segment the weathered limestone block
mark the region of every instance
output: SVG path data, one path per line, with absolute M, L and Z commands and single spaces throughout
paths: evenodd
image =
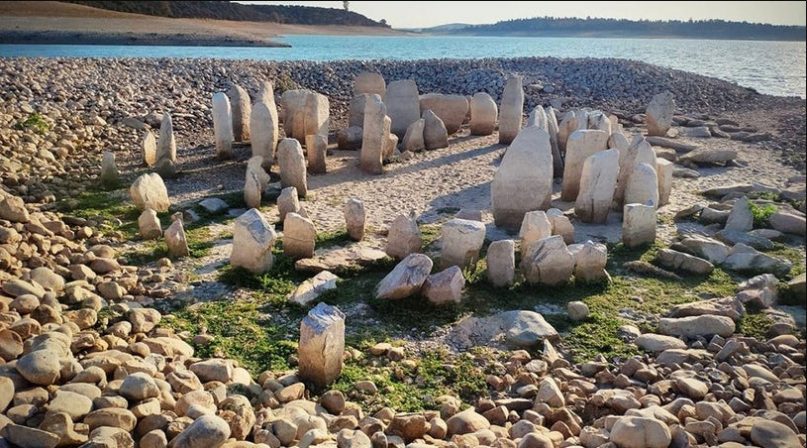
M 646 110 L 646 122 L 648 135 L 653 136 L 665 136 L 671 126 L 675 109 L 675 102 L 673 94 L 669 91 L 665 91 L 654 96 L 651 100 Z
M 303 282 L 291 293 L 287 297 L 287 301 L 303 306 L 307 306 L 315 301 L 321 295 L 326 292 L 337 288 L 339 277 L 326 270 L 318 273 L 313 277 Z
M 589 240 L 582 244 L 573 244 L 567 247 L 574 256 L 575 262 L 575 269 L 574 274 L 576 282 L 585 282 L 589 283 L 602 281 L 608 278 L 605 268 L 607 263 L 607 249 L 605 245 Z
M 375 72 L 365 72 L 367 71 L 359 73 L 354 79 L 353 88 L 353 95 L 370 94 L 378 94 L 383 100 L 386 92 L 386 84 L 382 74 Z
M 508 76 L 502 96 L 501 105 L 499 109 L 499 144 L 509 144 L 515 140 L 521 128 L 524 102 L 524 94 L 522 84 L 522 78 L 519 76 Z
M 513 283 L 515 272 L 515 244 L 513 240 L 500 240 L 491 243 L 488 248 L 486 256 L 487 272 L 488 281 L 496 287 L 504 287 L 509 286 Z
M 130 188 L 130 196 L 135 205 L 141 210 L 149 208 L 159 212 L 167 211 L 170 207 L 170 203 L 167 190 L 163 181 L 159 174 L 153 173 L 148 173 L 140 176 L 136 179 Z
M 606 222 L 611 206 L 619 172 L 619 154 L 617 149 L 611 149 L 599 152 L 587 158 L 583 166 L 579 192 L 575 204 L 575 214 L 584 222 L 601 224 Z
M 559 285 L 568 281 L 574 272 L 575 262 L 573 254 L 569 251 L 561 236 L 552 236 L 536 242 L 530 253 L 523 258 L 521 264 L 521 269 L 526 281 L 531 284 L 543 284 L 551 286 Z
M 742 196 L 735 201 L 729 214 L 724 228 L 730 230 L 735 230 L 743 232 L 747 232 L 753 229 L 754 220 L 753 215 L 748 198 L 746 196 Z
M 453 219 L 443 224 L 441 232 L 441 254 L 440 261 L 442 266 L 446 267 L 456 265 L 462 268 L 475 265 L 484 242 L 486 230 L 483 223 L 476 221 L 457 219 Z
M 385 96 L 383 100 L 387 110 L 386 114 L 391 118 L 391 132 L 402 138 L 410 124 L 420 118 L 420 108 L 417 83 L 410 79 L 394 81 L 388 84 Z
M 450 95 L 434 93 L 431 93 L 420 96 L 420 107 L 421 117 L 429 109 L 438 117 L 442 120 L 449 135 L 456 133 L 464 122 L 469 110 L 469 103 L 467 98 L 463 95 Z
M 445 126 L 441 119 L 431 110 L 426 110 L 423 114 L 424 123 L 423 138 L 426 150 L 433 150 L 448 147 L 448 134 Z
M 350 238 L 356 241 L 361 241 L 364 235 L 365 229 L 365 223 L 366 217 L 364 203 L 358 198 L 353 197 L 346 200 L 344 207 L 344 211 L 343 211 L 346 223 L 346 227 Z
M 294 212 L 289 212 L 284 219 L 283 234 L 283 242 L 284 254 L 291 258 L 297 259 L 302 258 L 311 258 L 314 254 L 316 235 L 316 229 L 312 221 Z
M 575 240 L 575 232 L 574 227 L 568 217 L 560 210 L 556 208 L 551 208 L 545 212 L 552 225 L 552 235 L 558 235 L 562 236 L 566 244 L 573 244 Z
M 337 147 L 341 150 L 357 150 L 361 148 L 363 136 L 363 121 L 357 126 L 350 125 L 350 127 L 341 129 L 337 131 Z
M 365 93 L 363 94 L 358 94 L 351 99 L 349 106 L 349 118 L 348 123 L 350 127 L 363 127 L 365 108 L 368 97 L 372 94 Z
M 521 240 L 521 251 L 523 256 L 527 256 L 537 242 L 552 235 L 552 225 L 548 217 L 544 211 L 532 211 L 526 213 L 522 222 L 519 233 Z
M 490 135 L 494 132 L 498 115 L 498 108 L 494 100 L 488 93 L 482 92 L 477 92 L 472 98 L 470 102 L 471 117 L 470 130 L 472 135 Z
M 281 183 L 283 188 L 291 186 L 296 187 L 299 197 L 304 198 L 307 194 L 307 186 L 306 163 L 301 146 L 296 139 L 285 138 L 278 143 L 278 163 L 280 171 Z
M 264 167 L 270 167 L 275 157 L 275 150 L 278 140 L 277 110 L 271 110 L 274 106 L 274 101 L 270 106 L 261 101 L 254 104 L 252 108 L 250 119 L 251 145 L 252 155 L 262 157 Z
M 563 177 L 561 199 L 564 201 L 575 201 L 578 195 L 581 177 L 585 160 L 589 157 L 600 151 L 606 150 L 609 136 L 606 132 L 598 130 L 580 130 L 574 132 L 570 135 L 566 144 L 566 154 Z
M 256 170 L 248 168 L 245 174 L 244 201 L 247 207 L 252 208 L 260 208 L 261 204 L 263 188 L 260 178 L 260 174 Z M 259 166 L 258 169 L 263 170 Z
M 391 123 L 387 116 L 387 110 L 379 95 L 373 95 L 368 98 L 365 108 L 362 143 L 360 157 L 360 166 L 363 171 L 372 174 L 383 174 L 383 156 L 384 148 L 389 136 Z
M 233 123 L 231 107 L 227 95 L 223 92 L 216 92 L 212 98 L 212 108 L 216 154 L 217 158 L 222 159 L 227 159 L 232 157 L 232 146 L 234 138 L 233 131 Z
M 242 142 L 250 140 L 250 129 L 249 129 L 251 110 L 251 101 L 248 92 L 242 87 L 234 83 L 226 94 L 229 98 L 231 107 L 233 136 L 236 141 Z
M 655 241 L 656 233 L 656 210 L 654 206 L 635 203 L 629 203 L 624 206 L 623 222 L 622 227 L 622 241 L 625 246 L 629 248 L 633 248 L 647 244 L 651 244 Z
M 173 258 L 177 258 L 189 256 L 189 250 L 183 224 L 181 217 L 181 212 L 179 212 L 179 216 L 172 217 L 173 221 L 171 225 L 165 230 L 164 238 L 168 249 L 169 256 Z
M 376 287 L 376 298 L 381 299 L 396 300 L 405 298 L 418 293 L 429 275 L 433 266 L 433 262 L 428 256 L 417 253 L 413 253 L 401 260 L 389 274 L 382 279 Z
M 146 130 L 142 139 L 141 144 L 142 155 L 144 164 L 149 167 L 153 167 L 157 161 L 157 142 L 156 138 L 151 130 Z
M 559 141 L 558 143 L 559 126 L 555 110 L 551 106 L 545 109 L 545 113 L 547 117 L 547 131 L 550 137 L 550 142 L 552 151 L 553 163 L 553 177 L 561 177 L 564 170 L 564 161 L 563 156 L 560 151 Z
M 656 156 L 650 144 L 640 135 L 636 135 L 631 142 L 626 151 L 620 150 L 620 167 L 617 185 L 614 195 L 615 202 L 619 207 L 625 203 L 624 198 L 625 191 L 636 166 L 642 163 L 646 163 L 652 166 L 656 166 Z M 624 143 L 620 141 L 618 137 L 611 137 L 615 144 L 623 145 Z
M 403 151 L 418 152 L 426 149 L 424 138 L 425 119 L 421 118 L 414 122 L 408 127 L 402 142 L 403 147 Z
M 308 160 L 308 171 L 312 174 L 325 174 L 327 170 L 326 164 L 327 140 L 327 135 L 315 134 L 315 135 L 306 135 L 306 149 Z
M 157 147 L 155 169 L 157 173 L 164 177 L 173 177 L 176 173 L 176 165 L 177 161 L 176 148 L 176 141 L 174 136 L 172 119 L 169 113 L 165 113 L 161 122 L 159 138 Z
M 657 208 L 659 203 L 658 180 L 655 169 L 655 164 L 651 165 L 647 163 L 641 163 L 633 167 L 634 171 L 630 176 L 625 191 L 624 201 L 627 204 L 637 203 L 642 204 L 651 204 Z
M 398 144 L 398 138 L 395 134 L 389 133 L 383 149 L 382 156 L 383 161 L 386 162 L 390 160 L 396 153 L 397 148 Z M 384 120 L 387 121 L 388 117 Z
M 438 305 L 443 305 L 453 303 L 460 303 L 462 296 L 462 292 L 465 285 L 465 279 L 461 270 L 458 266 L 454 265 L 442 271 L 428 276 L 423 285 L 421 293 L 433 304 Z
M 404 215 L 399 215 L 390 225 L 388 232 L 386 252 L 390 257 L 401 259 L 411 254 L 421 250 L 422 242 L 421 234 L 414 217 L 408 217 Z
M 319 302 L 300 323 L 300 337 L 298 349 L 298 370 L 301 378 L 314 384 L 319 387 L 326 386 L 338 378 L 341 372 L 344 349 L 345 315 L 336 307 Z
M 277 204 L 280 221 L 284 221 L 287 214 L 290 213 L 299 213 L 301 209 L 298 197 L 299 197 L 295 187 L 286 187 L 281 190 L 281 193 L 278 197 Z
M 300 140 L 304 140 L 305 136 L 305 113 L 308 96 L 315 92 L 305 89 L 291 89 L 285 91 L 281 97 L 281 104 L 283 112 L 283 127 L 286 138 L 294 138 Z
M 306 97 L 305 112 L 305 136 L 312 135 L 325 136 L 327 146 L 327 137 L 329 130 L 329 102 L 328 97 L 319 93 L 313 92 Z
M 157 214 L 154 210 L 147 208 L 139 215 L 138 222 L 139 233 L 143 239 L 147 240 L 159 238 L 162 234 L 161 224 Z
M 532 110 L 528 116 L 527 121 L 525 126 L 536 126 L 548 132 L 548 119 L 546 113 L 544 109 L 540 104 Z
M 234 266 L 242 267 L 254 273 L 262 273 L 270 270 L 274 261 L 272 250 L 276 236 L 274 230 L 257 209 L 252 208 L 237 218 L 234 223 L 232 251 L 230 257 L 230 263 Z
M 674 167 L 674 163 L 665 159 L 657 158 L 656 163 L 656 167 L 658 182 L 659 206 L 663 206 L 668 204 L 672 188 Z

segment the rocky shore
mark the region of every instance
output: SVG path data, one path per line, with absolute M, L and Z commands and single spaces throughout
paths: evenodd
M 204 35 L 200 34 L 142 33 L 51 31 L 6 31 L 0 31 L 0 43 L 9 44 L 75 45 L 135 45 L 158 46 L 215 46 L 238 47 L 290 47 L 290 45 L 271 40 L 251 39 L 235 36 Z

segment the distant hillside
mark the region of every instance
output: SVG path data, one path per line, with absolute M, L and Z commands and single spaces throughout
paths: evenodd
M 548 36 L 630 37 L 666 37 L 747 40 L 778 40 L 801 41 L 807 39 L 807 33 L 804 26 L 788 26 L 717 20 L 695 21 L 634 21 L 625 19 L 575 18 L 558 18 L 544 17 L 501 21 L 493 24 L 471 25 L 463 28 L 446 30 L 436 29 L 423 30 L 428 32 L 473 35 Z
M 74 0 L 67 2 L 115 11 L 173 18 L 192 18 L 243 21 L 262 21 L 289 24 L 314 25 L 333 25 L 383 27 L 388 27 L 387 25 L 370 19 L 360 14 L 340 9 L 302 6 L 278 5 L 261 5 L 243 4 L 226 1 L 88 1 Z

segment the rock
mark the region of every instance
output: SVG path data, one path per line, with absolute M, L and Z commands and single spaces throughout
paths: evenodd
M 327 171 L 326 156 L 328 140 L 326 135 L 315 134 L 317 135 L 306 135 L 306 150 L 308 158 L 308 171 L 312 174 L 325 174 Z
M 343 210 L 348 235 L 355 241 L 361 241 L 364 235 L 365 229 L 365 213 L 364 204 L 360 199 L 353 197 L 346 200 Z
M 473 433 L 490 427 L 490 424 L 487 419 L 473 410 L 473 408 L 470 408 L 455 414 L 446 420 L 446 423 L 449 435 L 459 435 Z
M 271 104 L 267 104 L 261 101 L 257 102 L 253 105 L 250 117 L 251 149 L 252 155 L 262 157 L 265 167 L 269 167 L 274 159 L 275 151 L 279 136 L 278 115 L 273 98 Z
M 465 285 L 465 279 L 461 270 L 458 266 L 454 265 L 442 271 L 428 276 L 423 285 L 421 293 L 424 296 L 433 304 L 438 305 L 443 305 L 449 303 L 459 303 L 462 297 L 462 293 Z
M 566 144 L 566 155 L 563 175 L 561 199 L 564 201 L 575 201 L 578 195 L 584 163 L 586 159 L 598 152 L 606 150 L 609 136 L 606 132 L 597 130 L 588 130 L 584 129 L 572 133 L 569 137 Z
M 689 338 L 694 338 L 700 336 L 718 335 L 722 337 L 729 337 L 735 332 L 735 323 L 731 318 L 723 316 L 711 315 L 702 315 L 700 316 L 695 316 L 676 318 L 661 318 L 658 325 L 659 330 L 662 334 L 674 336 L 681 336 Z
M 337 133 L 337 145 L 339 150 L 357 150 L 361 148 L 363 136 L 363 121 L 357 126 L 351 126 L 347 128 L 340 129 Z M 362 121 L 363 119 L 363 111 L 362 113 Z
M 646 123 L 648 135 L 664 137 L 672 125 L 673 115 L 676 107 L 674 98 L 672 93 L 666 91 L 653 96 L 646 110 Z
M 140 176 L 136 179 L 130 188 L 130 195 L 133 202 L 140 210 L 151 209 L 157 212 L 164 212 L 169 209 L 170 203 L 167 190 L 163 181 L 159 174 L 153 173 L 148 173 Z
M 792 212 L 779 210 L 769 217 L 768 221 L 773 228 L 783 233 L 793 234 L 801 236 L 804 236 L 807 231 L 807 222 L 804 216 L 796 214 L 796 212 Z
M 624 194 L 624 204 L 631 204 L 637 203 L 639 204 L 652 205 L 657 208 L 659 203 L 658 181 L 655 169 L 655 164 L 640 163 L 634 166 L 634 170 L 630 175 Z
M 54 272 L 50 268 L 44 267 L 39 267 L 31 270 L 30 275 L 32 281 L 51 291 L 60 292 L 64 289 L 65 283 L 64 278 Z
M 505 332 L 505 341 L 508 347 L 513 349 L 520 348 L 530 348 L 535 347 L 537 343 L 543 340 L 556 340 L 558 337 L 558 333 L 543 317 L 539 312 L 526 311 L 509 311 L 503 312 L 498 315 L 499 324 Z
M 99 178 L 102 185 L 108 188 L 116 187 L 120 181 L 120 176 L 117 167 L 115 154 L 110 151 L 104 151 L 102 161 L 101 172 Z
M 61 367 L 59 363 L 59 358 L 58 354 L 50 350 L 36 350 L 25 355 L 18 359 L 16 365 L 16 369 L 22 377 L 32 384 L 47 386 L 55 383 L 60 376 Z
M 519 233 L 521 240 L 521 250 L 523 258 L 529 256 L 537 242 L 552 235 L 552 226 L 545 212 L 541 211 L 533 211 L 525 213 Z
M 804 298 L 807 294 L 807 276 L 804 272 L 794 278 L 788 282 L 788 288 L 790 292 L 791 296 L 798 298 Z
M 713 136 L 708 126 L 698 126 L 696 127 L 690 127 L 686 128 L 684 133 L 687 137 L 696 138 L 709 138 Z
M 788 260 L 778 258 L 764 254 L 742 243 L 737 243 L 731 250 L 723 263 L 722 267 L 739 272 L 755 273 L 772 273 L 778 276 L 784 276 L 789 272 L 792 267 L 792 263 Z
M 305 110 L 305 129 L 304 138 L 308 141 L 308 136 L 313 135 L 319 136 L 325 138 L 325 146 L 327 146 L 327 138 L 329 131 L 329 115 L 330 107 L 328 97 L 319 93 L 313 92 L 306 97 Z M 306 144 L 307 150 L 310 150 L 307 143 Z
M 588 317 L 590 312 L 588 306 L 584 302 L 580 301 L 572 301 L 567 304 L 567 311 L 569 318 L 575 321 L 580 321 L 584 320 Z
M 705 397 L 709 390 L 709 387 L 703 382 L 695 378 L 685 377 L 679 377 L 675 379 L 675 385 L 678 390 L 686 396 L 694 400 L 701 400 Z
M 521 76 L 510 76 L 507 78 L 501 99 L 501 105 L 499 109 L 499 144 L 511 144 L 520 133 L 521 128 L 524 103 L 524 94 Z M 551 147 L 549 153 L 551 157 Z
M 288 213 L 301 213 L 301 206 L 299 202 L 299 196 L 295 187 L 286 187 L 281 190 L 281 194 L 278 196 L 277 203 L 279 218 L 282 222 L 284 220 Z
M 723 149 L 713 149 L 699 148 L 680 157 L 679 162 L 688 162 L 698 164 L 712 164 L 723 165 L 737 158 L 737 153 L 735 150 Z
M 479 256 L 479 252 L 484 244 L 485 234 L 485 226 L 481 222 L 461 219 L 453 219 L 443 224 L 441 234 L 441 249 L 440 262 L 442 266 L 446 267 L 456 265 L 462 268 L 470 266 L 475 266 Z
M 217 358 L 205 360 L 194 363 L 189 366 L 189 370 L 195 374 L 203 382 L 219 381 L 225 383 L 229 383 L 233 378 L 233 366 L 231 361 Z
M 163 177 L 173 177 L 176 173 L 176 164 L 177 160 L 176 149 L 176 143 L 173 131 L 173 125 L 171 115 L 166 113 L 163 117 L 160 127 L 160 132 L 157 147 L 155 169 L 158 174 Z
M 774 243 L 767 238 L 754 233 L 756 231 L 748 232 L 743 232 L 732 230 L 721 230 L 715 233 L 715 238 L 727 244 L 732 245 L 742 244 L 759 250 L 770 250 L 774 248 Z M 701 216 L 703 218 L 703 212 Z
M 22 448 L 55 448 L 60 441 L 60 437 L 52 433 L 38 429 L 16 424 L 10 423 L 4 427 L 0 433 L 7 441 Z
M 515 272 L 515 242 L 512 240 L 499 240 L 491 243 L 488 248 L 486 256 L 487 272 L 488 281 L 493 285 L 497 287 L 505 287 L 513 284 Z
M 182 219 L 175 219 L 172 223 L 165 231 L 164 237 L 168 250 L 168 254 L 170 257 L 177 258 L 185 257 L 190 255 L 186 236 L 183 224 Z
M 283 121 L 284 127 L 284 132 L 287 138 L 293 138 L 299 140 L 305 140 L 305 107 L 309 96 L 315 92 L 304 89 L 289 89 L 284 92 L 281 97 L 281 104 L 284 115 Z
M 722 264 L 728 255 L 730 249 L 726 245 L 719 241 L 706 237 L 695 234 L 690 234 L 679 243 L 689 251 L 697 256 L 705 259 L 714 264 Z
M 284 138 L 278 143 L 278 155 L 277 155 L 282 187 L 295 187 L 300 198 L 306 197 L 307 193 L 306 161 L 300 144 L 296 139 Z
M 431 93 L 420 96 L 420 111 L 423 116 L 427 110 L 431 110 L 444 124 L 448 134 L 449 135 L 456 133 L 464 122 L 469 110 L 469 100 L 463 95 L 450 95 L 434 93 Z
M 575 204 L 575 215 L 585 222 L 602 224 L 606 222 L 611 206 L 619 172 L 619 152 L 614 149 L 597 152 L 585 160 L 582 171 L 579 189 Z
M 557 235 L 562 236 L 566 244 L 573 244 L 575 240 L 575 234 L 573 225 L 567 216 L 565 216 L 561 210 L 555 208 L 551 208 L 545 212 L 552 225 L 552 235 Z
M 300 338 L 298 352 L 300 377 L 320 387 L 324 387 L 334 381 L 341 372 L 344 347 L 345 315 L 336 307 L 321 303 L 309 311 L 300 324 Z
M 639 347 L 646 351 L 657 353 L 672 349 L 686 349 L 687 347 L 686 343 L 680 339 L 675 337 L 649 333 L 638 336 L 633 342 Z
M 383 98 L 386 91 L 386 84 L 382 75 L 378 73 L 363 71 L 355 76 L 353 84 L 353 95 L 368 94 L 376 94 Z
M 407 129 L 402 141 L 403 150 L 411 152 L 419 152 L 426 149 L 424 138 L 425 119 L 421 118 L 413 122 Z
M 251 101 L 248 93 L 244 88 L 237 84 L 233 84 L 225 94 L 229 99 L 231 107 L 232 126 L 234 139 L 239 142 L 249 141 L 251 136 L 249 127 L 251 115 Z
M 611 431 L 610 436 L 610 441 L 620 448 L 666 448 L 670 445 L 671 439 L 671 434 L 667 425 L 660 421 L 654 418 L 631 416 L 618 418 Z
M 568 249 L 561 236 L 552 236 L 536 242 L 530 253 L 522 259 L 521 268 L 527 282 L 531 284 L 545 284 L 551 286 L 559 285 L 568 281 L 572 275 L 575 265 L 574 256 Z
M 254 273 L 268 272 L 272 266 L 274 261 L 272 250 L 276 236 L 273 228 L 264 218 L 259 211 L 253 208 L 238 217 L 234 222 L 232 251 L 230 257 L 231 265 L 244 268 Z
M 393 134 L 387 134 L 387 138 L 384 144 L 382 151 L 382 158 L 385 163 L 391 162 L 393 156 L 398 152 L 398 137 Z
M 302 306 L 307 306 L 316 300 L 322 294 L 330 290 L 336 289 L 337 285 L 336 282 L 340 278 L 328 271 L 321 271 L 313 277 L 303 282 L 291 293 L 287 296 L 287 300 Z
M 535 210 L 546 209 L 550 203 L 552 190 L 551 151 L 549 136 L 546 132 L 536 127 L 530 127 L 521 131 L 507 150 L 491 184 L 491 204 L 496 226 L 514 229 L 521 225 L 525 213 Z
M 470 122 L 470 131 L 472 135 L 491 135 L 494 131 L 498 115 L 498 108 L 494 100 L 488 93 L 482 92 L 475 93 L 470 102 L 471 121 Z
M 402 139 L 409 125 L 420 118 L 420 106 L 417 85 L 414 80 L 407 79 L 390 82 L 387 87 L 385 98 L 383 100 L 387 110 L 386 114 L 390 117 L 391 121 L 390 131 Z M 366 116 L 365 118 L 365 128 L 366 126 Z
M 22 198 L 4 193 L 0 193 L 0 219 L 8 220 L 8 221 L 20 223 L 27 223 L 30 218 L 24 202 Z
M 10 379 L 6 377 L 0 377 L 0 412 L 4 412 L 10 403 L 11 403 L 14 396 L 15 390 L 14 382 Z
M 406 298 L 418 292 L 429 275 L 431 271 L 433 264 L 432 260 L 425 255 L 414 253 L 407 256 L 400 262 L 395 267 L 391 272 L 381 280 L 377 286 L 375 295 L 377 299 L 387 299 L 394 300 Z
M 788 426 L 776 421 L 765 419 L 755 419 L 750 434 L 751 441 L 755 444 L 759 446 L 775 448 L 798 447 L 801 443 L 796 433 Z
M 231 435 L 231 431 L 229 426 L 226 421 L 219 417 L 214 415 L 203 415 L 195 420 L 177 436 L 171 443 L 172 448 L 216 448 L 223 444 Z
M 710 274 L 714 269 L 714 265 L 708 261 L 688 254 L 669 249 L 660 249 L 657 255 L 657 261 L 663 268 L 684 273 L 704 276 Z
M 47 411 L 53 413 L 65 413 L 74 421 L 79 421 L 91 411 L 93 407 L 93 401 L 89 398 L 79 393 L 73 392 L 66 390 L 57 390 L 47 406 Z
M 372 174 L 383 174 L 383 158 L 384 148 L 389 138 L 391 127 L 391 117 L 387 117 L 387 108 L 379 95 L 371 95 L 367 100 L 364 113 L 363 133 L 360 157 L 360 166 L 363 171 Z M 419 108 L 418 110 L 418 116 L 410 122 L 419 120 Z M 400 120 L 406 119 L 406 115 L 402 114 Z
M 424 145 L 427 150 L 433 150 L 448 147 L 448 134 L 445 126 L 440 118 L 431 110 L 426 110 L 423 114 L 424 124 L 423 135 Z
M 261 182 L 258 173 L 248 167 L 245 175 L 244 196 L 244 202 L 247 207 L 252 208 L 260 208 L 262 199 L 262 193 Z M 263 170 L 259 166 L 258 169 Z
M 625 191 L 630 181 L 631 176 L 635 170 L 635 167 L 642 163 L 646 163 L 653 167 L 657 167 L 657 158 L 653 149 L 648 141 L 640 135 L 636 135 L 625 150 L 620 150 L 620 167 L 617 185 L 614 195 L 615 202 L 618 206 L 626 204 L 625 197 Z
M 154 379 L 145 372 L 136 372 L 126 376 L 123 380 L 120 386 L 119 393 L 126 398 L 133 401 L 140 401 L 152 398 L 160 397 L 160 389 Z
M 622 243 L 626 246 L 630 248 L 638 247 L 647 244 L 651 244 L 655 241 L 656 235 L 656 211 L 655 207 L 651 205 L 633 204 L 626 204 L 624 208 L 622 230 Z
M 741 302 L 734 297 L 725 297 L 680 304 L 671 308 L 667 315 L 669 317 L 681 317 L 707 315 L 716 315 L 728 317 L 735 321 L 739 320 L 745 313 L 745 309 Z
M 141 152 L 143 159 L 143 163 L 148 167 L 152 167 L 156 164 L 157 160 L 157 141 L 155 135 L 150 130 L 146 130 L 143 137 L 141 141 Z
M 744 196 L 736 200 L 727 219 L 724 229 L 745 232 L 749 231 L 753 229 L 754 219 L 747 196 Z
M 288 213 L 284 221 L 283 230 L 283 246 L 284 254 L 289 257 L 295 259 L 312 257 L 314 253 L 316 238 L 316 228 L 311 220 L 303 217 L 296 213 Z
M 595 243 L 589 240 L 582 244 L 573 244 L 568 246 L 569 251 L 573 254 L 575 263 L 575 271 L 574 269 L 575 280 L 582 283 L 588 283 L 599 282 L 607 279 L 608 275 L 605 269 L 607 262 L 607 247 L 603 244 Z
M 672 188 L 672 182 L 675 165 L 671 162 L 664 159 L 658 158 L 656 161 L 656 170 L 658 181 L 659 206 L 663 206 L 668 204 Z
M 24 295 L 32 295 L 40 299 L 44 296 L 45 290 L 38 283 L 30 283 L 20 279 L 11 279 L 3 283 L 3 291 L 7 294 L 15 298 Z
M 233 125 L 233 118 L 229 99 L 224 92 L 216 92 L 212 98 L 212 108 L 216 156 L 220 159 L 227 159 L 232 157 L 232 146 L 234 138 Z M 253 141 L 253 154 L 255 151 L 255 145 Z
M 399 215 L 390 225 L 388 232 L 387 243 L 385 251 L 389 256 L 397 259 L 401 259 L 411 254 L 421 250 L 422 243 L 421 234 L 414 217 L 408 217 L 404 215 Z

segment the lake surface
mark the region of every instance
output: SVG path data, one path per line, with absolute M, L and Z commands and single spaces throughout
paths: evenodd
M 308 60 L 321 61 L 351 59 L 404 59 L 514 57 L 534 56 L 616 58 L 631 59 L 720 78 L 773 95 L 805 97 L 807 89 L 806 58 L 806 42 L 783 42 L 656 39 L 510 37 L 424 36 L 347 36 L 291 35 L 281 38 L 293 48 L 138 46 L 71 45 L 0 45 L 0 57 L 165 57 L 276 60 Z

